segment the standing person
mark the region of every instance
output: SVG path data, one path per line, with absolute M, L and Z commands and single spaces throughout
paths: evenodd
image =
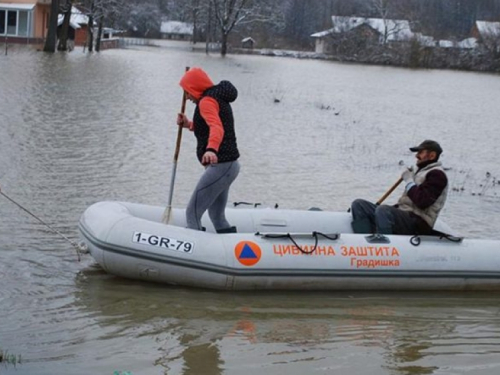
M 438 160 L 442 152 L 442 148 L 436 141 L 426 140 L 418 146 L 409 148 L 412 152 L 416 152 L 417 166 L 417 171 L 405 170 L 401 176 L 406 184 L 403 195 L 399 199 L 395 206 L 383 205 L 379 206 L 370 202 L 360 199 L 355 200 L 351 206 L 351 210 L 353 218 L 352 226 L 354 233 L 405 234 L 409 235 L 418 234 L 432 234 L 434 225 L 441 210 L 446 202 L 448 187 L 448 180 L 442 165 Z
M 228 81 L 222 81 L 215 86 L 205 71 L 200 68 L 193 68 L 185 73 L 180 82 L 180 86 L 184 89 L 188 99 L 195 103 L 196 105 L 192 122 L 182 113 L 178 113 L 177 124 L 193 131 L 197 141 L 197 158 L 206 169 L 197 184 L 186 209 L 187 228 L 198 230 L 204 230 L 201 224 L 201 217 L 207 210 L 217 233 L 236 233 L 236 227 L 230 225 L 225 216 L 225 209 L 228 199 L 229 188 L 238 175 L 240 168 L 238 160 L 240 155 L 237 146 L 232 108 L 230 104 L 237 99 L 237 89 Z

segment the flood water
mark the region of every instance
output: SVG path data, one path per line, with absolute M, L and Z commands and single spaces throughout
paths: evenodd
M 398 178 L 404 165 L 414 164 L 414 155 L 407 149 L 428 138 L 438 140 L 444 148 L 442 160 L 448 171 L 451 191 L 442 219 L 467 237 L 500 239 L 500 167 L 498 161 L 500 75 L 448 71 L 414 70 L 297 59 L 239 55 L 222 58 L 193 51 L 184 43 L 164 43 L 157 47 L 138 47 L 89 55 L 77 49 L 70 53 L 49 55 L 16 45 L 0 56 L 0 184 L 2 191 L 72 240 L 78 240 L 77 224 L 80 214 L 92 203 L 106 199 L 163 205 L 167 202 L 177 130 L 175 119 L 183 98 L 178 82 L 186 66 L 203 66 L 216 82 L 227 78 L 240 90 L 234 107 L 242 170 L 230 193 L 230 200 L 252 202 L 281 208 L 346 210 L 354 198 L 378 199 Z M 0 350 L 21 359 L 0 362 L 0 375 L 107 374 L 111 375 L 196 374 L 489 374 L 500 373 L 500 296 L 496 293 L 362 293 L 223 292 L 150 284 L 118 278 L 104 273 L 88 255 L 78 262 L 73 247 L 0 195 Z M 195 159 L 193 134 L 184 132 L 175 185 L 174 206 L 184 207 L 202 170 Z M 397 190 L 386 202 L 393 203 L 401 191 Z

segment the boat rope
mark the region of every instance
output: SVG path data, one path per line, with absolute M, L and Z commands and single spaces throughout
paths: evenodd
M 48 228 L 53 232 L 61 237 L 71 244 L 71 245 L 75 247 L 78 259 L 79 262 L 81 259 L 80 253 L 84 253 L 88 252 L 85 246 L 78 244 L 70 239 L 66 236 L 51 226 L 31 212 L 20 204 L 3 192 L 2 192 L 0 187 L 0 195 L 4 196 L 8 200 L 33 217 Z
M 243 202 L 233 202 L 234 207 L 236 207 L 240 205 L 253 205 L 254 207 L 255 208 L 262 204 L 261 203 L 257 203 Z
M 254 207 L 255 208 L 262 205 L 262 203 L 255 203 L 240 201 L 242 202 L 233 202 L 233 206 L 236 207 L 240 205 L 249 205 Z M 276 209 L 280 208 L 279 207 L 278 203 L 275 203 L 274 208 Z
M 411 237 L 409 242 L 414 246 L 419 246 L 421 242 L 421 239 L 419 235 L 415 235 Z
M 263 237 L 271 238 L 275 239 L 284 238 L 288 238 L 295 246 L 298 250 L 304 254 L 309 255 L 316 251 L 319 239 L 319 235 L 333 241 L 339 239 L 340 235 L 336 233 L 332 236 L 329 236 L 323 233 L 314 231 L 310 235 L 315 239 L 315 243 L 312 249 L 308 251 L 302 248 L 295 240 L 290 233 L 282 234 L 262 234 Z M 256 234 L 259 235 L 258 231 Z
M 439 238 L 444 238 L 451 242 L 459 243 L 463 241 L 463 237 L 458 237 L 446 234 L 445 234 Z
M 464 239 L 462 237 L 458 237 L 442 233 L 439 237 L 439 239 L 445 239 L 451 242 L 457 243 L 461 243 Z M 419 235 L 415 235 L 411 237 L 409 242 L 414 246 L 419 246 L 421 243 L 421 238 Z

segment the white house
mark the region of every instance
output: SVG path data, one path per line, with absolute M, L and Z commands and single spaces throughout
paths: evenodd
M 487 48 L 492 51 L 500 52 L 500 22 L 476 21 L 472 33 L 475 38 Z
M 192 38 L 194 29 L 193 24 L 183 22 L 179 21 L 162 21 L 160 31 L 162 38 L 166 39 L 187 40 Z
M 333 28 L 312 34 L 311 37 L 315 38 L 315 53 L 326 53 L 326 42 L 329 35 L 348 32 L 361 26 L 368 27 L 376 32 L 379 37 L 379 43 L 383 44 L 391 42 L 416 40 L 423 46 L 431 47 L 472 49 L 477 47 L 479 41 L 485 43 L 495 41 L 500 49 L 500 22 L 495 22 L 477 21 L 471 37 L 460 41 L 436 40 L 432 36 L 427 36 L 411 30 L 409 21 L 405 20 L 336 16 L 332 16 L 332 20 Z
M 374 30 L 379 36 L 379 42 L 382 44 L 389 42 L 409 40 L 416 36 L 411 30 L 409 21 L 405 20 L 373 18 L 338 16 L 332 16 L 332 20 L 333 28 L 313 34 L 310 36 L 316 39 L 316 43 L 315 52 L 320 53 L 325 53 L 325 41 L 328 36 L 338 32 L 338 34 L 348 32 L 361 26 L 367 26 Z

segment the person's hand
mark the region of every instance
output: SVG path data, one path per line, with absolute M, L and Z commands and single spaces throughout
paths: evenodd
M 181 126 L 185 128 L 189 127 L 189 120 L 188 120 L 186 115 L 182 113 L 178 113 L 177 120 L 177 125 Z
M 408 168 L 402 173 L 401 177 L 404 181 L 407 184 L 411 182 L 414 182 L 414 173 L 412 169 L 413 168 Z
M 218 162 L 218 158 L 216 154 L 214 152 L 210 151 L 206 151 L 202 157 L 201 163 L 203 164 L 201 165 L 217 164 Z

